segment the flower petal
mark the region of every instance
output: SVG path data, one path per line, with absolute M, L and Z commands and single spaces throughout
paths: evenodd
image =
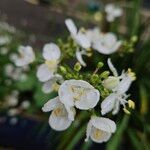
M 90 137 L 94 142 L 99 143 L 105 142 L 109 140 L 111 136 L 111 133 L 100 130 L 94 127 L 92 127 L 91 133 Z
M 117 77 L 118 75 L 118 73 L 116 69 L 112 63 L 110 58 L 108 58 L 107 62 L 110 70 L 111 70 L 114 76 Z
M 58 60 L 60 58 L 61 52 L 58 46 L 54 43 L 48 43 L 50 44 L 45 44 L 43 50 L 43 55 L 44 59 L 51 61 L 54 60 Z
M 62 105 L 60 101 L 58 96 L 54 98 L 49 100 L 47 103 L 46 102 L 42 108 L 42 111 L 44 112 L 48 112 L 51 111 L 57 107 L 61 105 Z
M 87 110 L 95 107 L 97 104 L 100 98 L 100 94 L 98 90 L 94 89 L 92 89 L 88 90 L 88 91 L 85 95 L 81 97 L 81 99 L 76 101 L 75 104 L 76 107 L 82 110 Z
M 66 111 L 64 106 L 58 108 L 56 109 L 59 109 L 60 112 L 61 110 L 61 114 L 58 113 L 57 115 L 57 110 L 55 109 L 53 110 L 51 116 L 50 114 L 49 123 L 52 129 L 53 128 L 54 130 L 61 131 L 66 130 L 71 124 L 72 122 L 69 118 L 68 120 L 68 115 L 67 111 Z
M 76 53 L 76 57 L 80 64 L 85 67 L 86 65 L 86 64 L 83 59 L 82 56 L 81 52 L 77 50 Z
M 91 121 L 89 121 L 87 125 L 86 133 L 86 137 L 85 141 L 86 143 L 89 139 L 91 133 L 92 125 Z
M 114 107 L 117 96 L 117 95 L 113 93 L 111 94 L 102 101 L 101 106 L 101 114 L 104 115 L 112 110 Z
M 115 122 L 107 118 L 101 117 L 92 116 L 91 121 L 92 125 L 96 128 L 103 131 L 110 133 L 114 133 L 116 130 L 116 126 Z
M 38 78 L 41 82 L 45 82 L 49 80 L 49 79 L 53 77 L 53 73 L 55 72 L 51 71 L 50 70 L 46 64 L 41 64 L 38 68 L 37 73 L 38 74 L 36 74 Z
M 90 48 L 91 44 L 91 43 L 88 37 L 84 32 L 83 34 L 80 30 L 77 35 L 77 36 L 74 37 L 76 41 L 81 47 L 86 49 L 89 48 Z
M 66 18 L 65 23 L 70 33 L 74 35 L 77 34 L 77 29 L 72 19 L 67 19 Z

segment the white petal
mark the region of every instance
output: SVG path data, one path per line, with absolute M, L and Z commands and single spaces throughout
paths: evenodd
M 49 80 L 49 79 L 53 77 L 53 73 L 55 72 L 51 71 L 50 70 L 46 64 L 41 64 L 38 68 L 37 73 L 38 74 L 36 74 L 38 78 L 41 82 L 45 82 Z
M 100 40 L 101 38 L 101 33 L 99 28 L 97 27 L 93 28 L 95 29 L 90 29 L 86 30 L 86 36 L 88 37 L 89 41 L 93 42 L 96 41 Z
M 56 98 L 50 99 L 47 103 L 46 102 L 42 108 L 43 113 L 44 112 L 48 112 L 51 111 L 57 107 L 61 105 L 62 105 L 59 99 L 59 97 L 54 97 Z
M 60 110 L 62 114 L 58 115 L 60 114 L 57 115 L 55 112 L 56 110 L 55 109 L 53 110 L 51 116 L 50 114 L 49 123 L 52 129 L 53 127 L 54 130 L 61 131 L 66 130 L 71 124 L 72 122 L 69 118 L 68 120 L 68 115 L 66 110 L 65 110 L 64 106 L 56 109 L 62 109 Z
M 101 106 L 101 114 L 104 115 L 112 110 L 114 107 L 117 96 L 117 95 L 113 93 L 111 94 L 102 101 Z
M 81 51 L 80 53 L 77 49 L 76 53 L 76 57 L 80 64 L 85 67 L 86 65 L 86 64 L 83 59 L 82 56 Z
M 56 44 L 52 43 L 48 43 L 50 44 L 45 44 L 43 50 L 43 55 L 44 59 L 51 61 L 52 60 L 58 60 L 60 58 L 61 52 L 59 48 Z
M 53 80 L 48 80 L 50 81 L 45 82 L 42 87 L 42 91 L 45 93 L 49 93 L 53 91 L 52 86 L 54 84 Z
M 62 83 L 63 81 L 63 79 L 61 75 L 57 74 L 53 75 L 53 77 L 51 79 L 44 83 L 42 87 L 42 91 L 45 93 L 49 93 L 53 91 L 53 85 L 57 83 L 56 82 Z
M 87 125 L 86 133 L 86 137 L 85 141 L 86 143 L 89 139 L 91 133 L 92 125 L 91 121 L 89 121 Z
M 113 15 L 109 14 L 106 16 L 106 20 L 109 22 L 113 22 L 115 19 L 115 17 Z
M 76 42 L 83 48 L 88 49 L 86 48 L 90 48 L 91 44 L 91 43 L 87 35 L 81 32 L 78 32 L 77 36 L 75 38 Z
M 113 109 L 112 114 L 115 115 L 119 112 L 120 106 L 120 101 L 116 101 L 115 104 L 114 108 Z
M 111 133 L 100 130 L 93 127 L 92 128 L 90 137 L 94 142 L 99 143 L 105 142 L 109 140 L 111 136 Z
M 14 61 L 15 65 L 18 66 L 24 66 L 29 64 L 33 62 L 35 58 L 35 55 L 33 51 L 32 47 L 28 46 L 24 47 L 25 46 L 19 46 L 18 50 L 21 56 L 22 57 L 18 56 L 19 57 L 15 60 Z
M 92 125 L 96 128 L 103 131 L 110 133 L 114 133 L 116 130 L 116 126 L 115 122 L 107 118 L 101 117 L 92 116 L 91 121 Z
M 87 82 L 82 80 L 67 80 L 60 86 L 59 91 L 59 93 L 60 101 L 66 105 L 70 106 L 70 107 L 75 105 L 77 108 L 87 110 L 85 109 L 89 109 L 95 107 L 99 100 L 99 97 L 100 95 L 98 90 L 94 89 L 94 87 Z M 78 100 L 75 100 L 75 98 L 76 96 Z M 78 91 L 73 91 L 76 90 Z
M 61 85 L 59 89 L 58 94 L 60 98 L 60 101 L 65 105 L 69 107 L 70 107 L 74 106 L 73 97 L 72 99 L 72 94 L 70 92 L 70 86 L 68 86 L 68 81 L 70 80 L 65 80 L 67 81 L 64 81 L 62 85 Z
M 116 88 L 117 93 L 122 94 L 126 92 L 127 92 L 131 85 L 132 81 L 132 79 L 127 75 L 125 75 L 122 80 L 121 80 L 119 84 Z
M 116 69 L 112 63 L 110 58 L 108 58 L 107 62 L 110 70 L 112 71 L 113 75 L 117 77 L 118 75 L 118 73 Z
M 69 107 L 66 105 L 65 104 L 65 108 L 68 114 L 68 118 L 73 121 L 75 116 L 76 112 L 74 108 L 75 107 Z
M 66 18 L 65 23 L 70 33 L 74 35 L 77 34 L 77 29 L 72 19 L 67 19 Z
M 120 17 L 121 16 L 123 12 L 122 9 L 118 8 L 116 8 L 114 12 L 114 14 L 116 17 Z
M 111 13 L 114 9 L 114 5 L 112 4 L 108 4 L 105 6 L 105 10 L 107 13 Z
M 87 110 L 95 107 L 97 104 L 100 98 L 100 94 L 99 91 L 93 88 L 93 89 L 88 90 L 88 91 L 85 95 L 81 97 L 81 99 L 76 101 L 75 104 L 76 107 L 82 110 Z

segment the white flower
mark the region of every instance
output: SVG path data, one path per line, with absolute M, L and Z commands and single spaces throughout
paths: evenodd
M 68 118 L 68 114 L 64 105 L 60 102 L 59 97 L 57 97 L 55 98 L 50 100 L 43 106 L 42 110 L 45 112 L 47 112 L 52 111 L 52 112 L 49 118 L 49 124 L 51 127 L 52 128 L 55 130 L 60 131 L 65 130 L 71 125 L 72 121 Z M 71 110 L 75 116 L 75 110 L 72 108 Z
M 24 100 L 21 104 L 21 108 L 24 109 L 28 109 L 30 106 L 30 101 L 28 100 Z
M 19 53 L 20 54 L 15 56 L 15 54 L 12 59 L 14 62 L 16 66 L 25 66 L 31 63 L 35 60 L 35 55 L 33 51 L 32 47 L 28 46 L 24 47 L 26 46 L 19 46 L 18 51 Z M 15 58 L 16 56 L 16 60 Z
M 100 98 L 100 94 L 98 90 L 96 89 L 91 85 L 87 82 L 82 80 L 77 80 L 71 79 L 73 80 L 67 80 L 63 82 L 63 83 L 60 87 L 58 92 L 59 94 L 60 101 L 64 104 L 68 112 L 70 120 L 74 120 L 72 113 L 70 112 L 70 108 L 75 106 L 77 108 L 83 110 L 87 110 L 95 107 L 97 104 Z
M 11 39 L 7 36 L 0 36 L 0 45 L 4 45 L 10 43 Z
M 8 77 L 14 80 L 19 80 L 21 76 L 22 72 L 22 69 L 20 68 L 16 68 L 11 64 L 7 64 L 5 67 L 5 72 L 7 76 Z
M 45 93 L 49 93 L 53 91 L 58 91 L 60 84 L 59 86 L 58 82 L 61 83 L 63 82 L 63 77 L 61 75 L 57 74 L 55 75 L 49 80 L 44 83 L 42 87 L 42 91 Z
M 66 19 L 65 22 L 66 25 L 71 35 L 71 36 L 75 42 L 83 48 L 85 49 L 90 48 L 91 44 L 91 43 L 86 34 L 86 32 L 84 32 L 81 30 L 78 31 L 77 28 L 74 23 L 72 19 Z
M 6 96 L 5 100 L 6 98 L 6 105 L 12 107 L 17 105 L 18 103 L 18 96 L 19 92 L 17 91 L 12 91 L 12 93 L 10 95 Z
M 106 18 L 108 22 L 113 22 L 114 21 L 116 17 L 120 17 L 122 14 L 123 13 L 121 8 L 117 7 L 112 4 L 107 4 L 105 8 L 106 16 Z
M 123 110 L 127 112 L 126 105 L 126 103 L 130 104 L 129 103 L 126 99 L 130 96 L 128 95 L 126 95 L 126 93 L 130 87 L 131 83 L 136 79 L 135 74 L 136 73 L 131 72 L 131 71 L 129 68 L 127 72 L 124 73 L 124 71 L 121 76 L 118 76 L 117 70 L 115 68 L 111 62 L 109 58 L 108 60 L 108 64 L 110 69 L 113 73 L 114 75 L 113 80 L 111 80 L 109 79 L 111 78 L 105 79 L 109 81 L 104 81 L 103 85 L 104 85 L 105 88 L 105 84 L 107 85 L 106 88 L 110 89 L 114 92 L 109 95 L 109 96 L 105 98 L 101 104 L 101 111 L 102 115 L 104 115 L 109 112 L 112 111 L 112 114 L 117 114 L 120 108 L 120 105 L 123 105 Z M 110 87 L 109 85 L 110 82 Z M 114 84 L 113 82 L 114 80 Z
M 38 79 L 42 82 L 45 82 L 51 79 L 54 75 L 54 74 L 57 70 L 57 68 L 59 61 L 61 53 L 59 48 L 56 44 L 52 43 L 48 43 L 50 44 L 45 44 L 44 48 L 43 49 L 43 56 L 45 60 L 45 63 L 42 64 L 38 67 L 37 74 Z
M 102 34 L 99 28 L 98 27 L 94 27 L 96 28 L 86 30 L 86 34 L 89 40 L 90 40 L 92 44 L 96 41 L 101 39 L 101 34 Z
M 109 140 L 113 132 L 114 133 L 116 130 L 116 126 L 115 122 L 107 118 L 101 117 L 92 116 L 87 126 L 86 137 L 85 141 L 88 141 L 89 140 L 89 136 L 94 142 L 99 143 L 105 142 Z
M 108 32 L 110 33 L 103 34 L 101 33 L 98 40 L 98 37 L 97 40 L 94 40 L 92 45 L 93 49 L 97 50 L 98 52 L 103 54 L 108 55 L 113 53 L 116 52 L 121 45 L 121 41 L 118 41 L 116 35 L 114 33 Z
M 81 50 L 79 49 L 76 50 L 76 57 L 80 64 L 85 67 L 86 65 L 86 64 L 83 59 L 82 56 L 83 55 L 87 55 L 88 57 L 89 53 L 88 50 L 90 49 L 91 45 L 91 39 L 89 38 L 89 34 L 91 33 L 86 33 L 88 32 L 84 30 L 83 32 L 83 29 L 80 29 L 78 32 L 77 28 L 74 23 L 72 19 L 66 19 L 65 22 L 66 25 L 71 35 L 71 36 L 76 43 L 80 46 L 81 46 Z

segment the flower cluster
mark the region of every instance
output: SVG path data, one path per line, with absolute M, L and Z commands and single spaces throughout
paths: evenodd
M 42 85 L 41 87 L 41 91 L 46 94 L 51 94 L 54 90 L 56 96 L 46 102 L 42 108 L 43 112 L 51 112 L 49 119 L 49 124 L 52 129 L 59 131 L 65 130 L 71 126 L 80 112 L 85 111 L 89 114 L 86 120 L 87 128 L 85 141 L 89 141 L 89 138 L 95 142 L 100 143 L 108 141 L 117 128 L 116 123 L 107 116 L 106 115 L 111 112 L 115 116 L 123 106 L 123 110 L 126 114 L 130 114 L 131 110 L 135 108 L 135 104 L 132 100 L 128 100 L 129 96 L 127 93 L 132 83 L 136 78 L 135 73 L 130 70 L 124 71 L 124 69 L 120 75 L 112 63 L 110 58 L 107 59 L 108 66 L 100 60 L 97 64 L 95 71 L 91 70 L 85 71 L 85 67 L 89 67 L 88 60 L 87 63 L 83 57 L 84 56 L 90 57 L 92 61 L 92 55 L 97 54 L 108 56 L 117 52 L 120 51 L 123 46 L 124 42 L 118 38 L 116 34 L 112 32 L 104 32 L 97 27 L 87 29 L 83 28 L 78 29 L 72 19 L 66 19 L 65 23 L 70 33 L 69 40 L 66 42 L 55 43 L 51 42 L 44 45 L 43 47 L 41 59 L 37 58 L 31 46 L 19 46 L 17 53 L 12 53 L 10 56 L 11 63 L 5 66 L 5 73 L 7 77 L 15 81 L 20 80 L 22 75 L 26 79 L 26 73 L 29 69 L 30 65 L 37 70 L 34 73 Z M 20 113 L 24 109 L 28 108 L 30 104 L 28 100 L 22 102 L 18 107 L 18 97 L 19 93 L 13 92 L 5 98 L 6 100 L 7 106 L 11 108 L 8 114 L 13 116 Z M 112 5 L 108 5 L 105 9 L 106 13 L 106 19 L 110 22 L 114 21 L 115 18 L 121 16 L 122 10 Z M 0 43 L 10 42 L 7 39 L 0 39 Z M 108 70 L 102 70 L 103 66 L 110 69 Z M 73 64 L 69 64 L 70 59 Z M 75 65 L 73 65 L 75 57 Z M 67 51 L 64 51 L 66 47 Z
M 66 21 L 65 22 L 73 40 L 74 40 L 77 45 L 79 45 L 76 50 L 76 57 L 78 61 L 79 61 L 82 66 L 86 66 L 86 64 L 83 59 L 82 56 L 83 55 L 91 56 L 90 53 L 91 53 L 91 49 L 95 50 L 102 54 L 108 55 L 113 53 L 117 51 L 120 47 L 122 42 L 119 40 L 117 40 L 117 38 L 115 34 L 110 32 L 106 33 L 101 32 L 98 27 L 96 27 L 93 29 L 88 29 L 86 30 L 82 28 L 78 31 L 72 19 L 66 19 Z

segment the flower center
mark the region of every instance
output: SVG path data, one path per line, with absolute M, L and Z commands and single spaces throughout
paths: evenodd
M 71 86 L 71 92 L 73 93 L 73 97 L 74 101 L 76 101 L 80 100 L 81 96 L 85 95 L 85 89 L 81 87 L 73 86 Z
M 94 129 L 93 132 L 93 137 L 96 139 L 100 139 L 102 135 L 103 132 L 102 131 L 98 129 Z
M 52 86 L 52 88 L 54 91 L 58 91 L 59 87 L 60 87 L 60 85 L 56 83 L 55 82 Z

